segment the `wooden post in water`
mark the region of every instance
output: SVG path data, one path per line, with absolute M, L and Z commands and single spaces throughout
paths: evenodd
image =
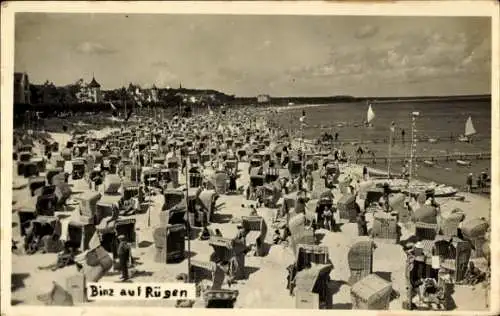
M 389 138 L 388 157 L 389 155 L 387 162 L 388 177 L 390 180 L 391 176 L 391 163 L 392 145 L 394 129 L 394 122 L 392 122 L 389 133 Z

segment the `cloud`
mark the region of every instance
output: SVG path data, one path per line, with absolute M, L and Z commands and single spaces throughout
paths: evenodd
M 372 37 L 378 33 L 378 27 L 371 25 L 366 25 L 359 27 L 356 31 L 354 36 L 359 39 L 369 38 Z
M 261 43 L 261 44 L 257 46 L 257 49 L 258 51 L 263 50 L 268 48 L 272 45 L 272 41 L 268 40 L 266 40 Z
M 159 86 L 165 86 L 173 84 L 174 82 L 175 81 L 179 79 L 177 75 L 177 74 L 174 73 L 165 69 L 159 69 L 156 74 L 154 82 Z
M 95 42 L 84 42 L 80 44 L 76 47 L 76 51 L 79 53 L 89 55 L 97 55 L 112 54 L 116 52 L 116 50 L 106 47 L 103 45 L 99 43 Z
M 374 45 L 367 46 L 362 42 L 356 42 L 336 47 L 331 51 L 328 59 L 318 63 L 291 68 L 288 74 L 292 76 L 313 79 L 348 81 L 360 80 L 365 82 L 416 83 L 423 83 L 428 81 L 474 74 L 483 74 L 487 77 L 491 64 L 491 38 L 482 38 L 478 40 L 474 33 L 444 32 L 432 30 L 421 30 L 406 34 L 400 34 L 396 33 L 388 34 Z M 366 25 L 360 33 L 364 36 L 373 33 Z
M 151 65 L 153 67 L 168 67 L 170 66 L 168 62 L 164 61 L 154 61 L 156 62 L 152 62 Z
M 243 71 L 224 66 L 220 66 L 214 74 L 217 78 L 224 80 L 231 80 L 235 82 L 241 82 L 248 78 L 249 74 L 245 71 Z

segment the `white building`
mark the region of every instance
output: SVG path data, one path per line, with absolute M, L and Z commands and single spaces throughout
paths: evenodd
M 96 81 L 94 77 L 93 77 L 92 81 L 89 83 L 88 87 L 90 91 L 90 95 L 93 103 L 97 103 L 102 102 L 102 98 L 101 85 Z
M 101 85 L 95 80 L 94 76 L 92 80 L 89 84 L 85 84 L 81 79 L 79 82 L 80 87 L 80 91 L 76 95 L 79 102 L 82 103 L 97 103 L 102 102 L 102 96 Z
M 270 102 L 271 99 L 269 95 L 258 95 L 257 98 L 257 102 L 260 103 L 266 103 Z

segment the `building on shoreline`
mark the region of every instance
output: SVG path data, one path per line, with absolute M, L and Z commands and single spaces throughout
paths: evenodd
M 25 73 L 14 73 L 14 104 L 31 104 L 31 93 L 29 79 L 28 75 Z
M 76 97 L 79 103 L 98 103 L 102 102 L 103 98 L 101 86 L 96 80 L 94 76 L 89 84 L 84 83 L 82 78 L 76 83 L 79 87 L 79 91 L 76 93 Z
M 268 95 L 267 95 L 262 94 L 257 96 L 257 103 L 262 104 L 269 103 L 271 99 L 272 98 Z
M 93 103 L 98 103 L 102 101 L 102 97 L 101 86 L 95 79 L 95 77 L 93 77 L 92 81 L 89 83 L 88 88 L 90 89 L 90 93 L 92 100 Z

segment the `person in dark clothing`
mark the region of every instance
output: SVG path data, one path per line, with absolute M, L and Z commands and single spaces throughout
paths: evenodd
M 403 128 L 401 131 L 402 142 L 404 145 L 405 141 L 405 131 Z
M 229 178 L 230 178 L 229 185 L 229 191 L 234 192 L 237 190 L 236 175 L 234 173 L 230 173 Z
M 56 217 L 56 220 L 54 224 L 54 229 L 52 235 L 53 242 L 54 241 L 58 241 L 60 238 L 62 234 L 62 225 L 59 217 Z
M 390 186 L 389 183 L 384 183 L 383 186 L 383 198 L 384 204 L 383 202 L 383 207 L 387 213 L 388 211 L 389 213 L 389 196 L 391 192 Z
M 254 205 L 250 205 L 251 213 L 250 211 L 250 216 L 258 216 L 258 213 L 255 206 Z
M 363 166 L 363 179 L 366 180 L 367 180 L 368 176 L 368 168 L 365 166 Z
M 102 176 L 100 172 L 96 172 L 93 176 L 91 180 L 94 184 L 94 190 L 97 191 L 100 184 L 101 185 L 103 181 L 103 180 Z
M 280 229 L 275 229 L 273 236 L 273 243 L 275 244 L 279 244 L 281 241 L 281 234 L 279 230 Z
M 239 225 L 237 227 L 238 231 L 237 236 L 236 234 L 235 240 L 240 242 L 246 245 L 246 237 L 248 233 L 246 229 L 243 226 Z
M 187 172 L 186 167 L 187 169 L 187 158 L 182 158 L 182 162 L 181 173 Z
M 323 228 L 327 229 L 329 231 L 333 231 L 333 221 L 334 223 L 333 217 L 333 213 L 330 207 L 325 205 L 322 211 L 322 216 L 324 221 L 323 224 Z
M 199 238 L 201 240 L 206 240 L 210 239 L 210 232 L 209 232 L 207 227 L 205 227 L 207 226 L 203 227 L 202 232 Z
M 481 176 L 483 181 L 483 183 L 485 183 L 489 180 L 488 169 L 487 167 L 486 169 L 481 172 Z
M 335 140 L 336 143 L 338 140 L 339 135 L 337 131 L 334 136 Z
M 245 194 L 246 192 L 246 200 L 249 200 L 251 195 L 252 188 L 251 187 L 251 183 L 247 188 Z
M 466 179 L 466 182 L 467 192 L 472 192 L 473 180 L 473 174 L 471 173 L 469 173 Z
M 287 165 L 289 161 L 289 157 L 287 152 L 284 152 L 283 154 L 283 158 L 282 165 L 283 167 L 287 166 Z
M 119 242 L 118 251 L 117 250 L 119 261 L 119 265 L 121 273 L 121 281 L 125 281 L 129 279 L 128 266 L 129 261 L 131 258 L 131 251 L 130 246 L 125 239 L 125 235 L 120 235 L 118 238 Z
M 358 235 L 359 236 L 368 236 L 367 222 L 366 220 L 365 213 L 363 212 L 359 212 L 357 216 Z

